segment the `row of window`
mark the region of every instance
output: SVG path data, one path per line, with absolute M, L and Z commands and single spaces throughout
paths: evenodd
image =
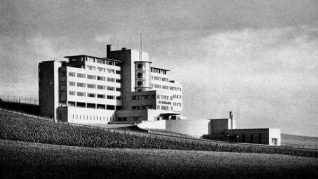
M 151 68 L 151 72 L 156 73 L 162 74 L 166 74 L 166 70 L 162 70 L 155 68 Z
M 151 79 L 154 80 L 164 81 L 168 82 L 169 81 L 168 78 L 155 76 L 151 76 Z
M 96 58 L 84 56 L 80 56 L 82 57 L 74 57 L 70 58 L 71 63 L 73 61 L 83 61 L 94 62 L 94 63 L 96 62 L 102 64 L 110 65 L 115 66 L 120 66 L 120 63 L 116 61 L 114 61 L 103 59 Z
M 85 108 L 98 109 L 114 110 L 115 110 L 115 106 L 113 105 L 98 104 L 92 103 L 86 103 L 80 102 L 68 101 L 68 106 L 75 107 Z
M 132 110 L 137 110 L 152 109 L 156 109 L 161 110 L 159 109 L 164 110 L 169 110 L 169 106 L 161 106 L 159 105 L 155 106 L 151 105 L 147 105 L 145 106 L 132 106 Z M 173 109 L 171 106 L 171 111 Z
M 177 106 L 181 107 L 182 104 L 181 103 L 177 103 L 175 102 L 174 101 L 173 106 Z
M 169 100 L 169 96 L 163 95 L 157 95 L 157 99 L 160 99 Z
M 75 95 L 83 97 L 98 98 L 103 99 L 107 98 L 108 99 L 112 99 L 121 100 L 121 96 L 106 95 L 102 94 L 89 93 L 81 92 L 77 92 L 77 93 L 74 91 L 69 91 L 69 95 L 73 95 L 77 94 Z
M 74 81 L 70 81 L 69 84 L 71 86 L 75 86 L 76 83 L 77 86 L 78 87 L 86 87 L 87 85 L 87 88 L 96 89 L 96 88 L 99 89 L 104 90 L 106 89 L 110 91 L 121 91 L 121 88 L 116 88 L 111 86 L 107 86 L 107 87 L 104 85 L 88 84 L 90 83 L 85 84 L 87 83 L 76 82 L 78 83 L 72 82 Z
M 120 74 L 120 71 L 118 70 L 106 68 L 93 66 L 89 65 L 86 65 L 86 69 L 92 70 L 96 70 L 100 72 L 106 72 L 106 71 L 111 74 L 116 74 L 114 73 L 119 74 Z
M 171 105 L 171 102 L 163 101 L 158 101 L 159 104 L 162 104 Z
M 132 96 L 132 100 L 142 100 L 155 99 L 155 95 L 154 94 L 152 95 L 134 95 Z
M 93 80 L 105 81 L 107 80 L 109 82 L 116 82 L 120 83 L 122 81 L 119 79 L 117 79 L 109 77 L 105 78 L 107 77 L 101 76 L 92 75 L 86 74 L 88 75 L 81 73 L 77 73 L 76 76 L 79 78 L 85 78 Z M 69 76 L 74 77 L 75 77 L 75 73 L 76 72 L 69 72 Z
M 173 98 L 180 99 L 182 99 L 181 95 L 173 95 Z
M 156 106 L 154 105 L 149 105 L 145 106 L 132 106 L 132 110 L 138 110 L 151 109 L 156 109 Z
M 87 120 L 102 121 L 110 121 L 114 120 L 114 117 L 108 117 L 110 118 L 103 116 L 99 116 L 83 115 L 73 114 L 72 117 L 74 119 Z
M 155 88 L 161 89 L 170 90 L 168 89 L 176 91 L 181 91 L 181 88 L 179 87 L 170 87 L 169 89 L 169 86 L 156 84 L 151 84 L 151 87 L 154 88 Z

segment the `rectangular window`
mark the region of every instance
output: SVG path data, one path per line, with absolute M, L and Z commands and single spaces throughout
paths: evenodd
M 82 97 L 86 96 L 86 93 L 85 92 L 77 92 L 77 96 L 84 96 Z
M 97 109 L 105 109 L 106 107 L 106 105 L 102 104 L 97 104 Z
M 105 68 L 101 67 L 97 67 L 97 70 L 101 72 L 105 72 Z
M 75 91 L 69 91 L 69 95 L 75 95 Z
M 163 89 L 169 89 L 169 86 L 167 86 L 163 85 L 162 88 Z
M 107 60 L 106 63 L 108 65 L 114 65 L 114 62 Z
M 121 96 L 117 96 L 116 99 L 117 100 L 121 100 Z
M 76 106 L 79 107 L 85 108 L 86 107 L 86 103 L 78 102 L 77 101 Z
M 116 70 L 116 74 L 121 74 L 120 71 Z
M 77 83 L 77 86 L 80 87 L 86 87 L 86 84 L 84 83 Z
M 121 83 L 121 79 L 116 79 L 117 84 L 118 83 Z
M 103 64 L 103 60 L 101 59 L 97 59 L 97 63 Z
M 89 96 L 87 97 L 95 98 L 95 94 L 91 93 L 86 94 Z
M 169 107 L 167 106 L 161 106 L 161 109 L 164 110 L 169 110 Z
M 97 97 L 100 98 L 104 99 L 105 97 L 106 96 L 102 94 L 98 94 Z
M 144 74 L 143 76 L 143 73 L 137 73 L 137 78 L 143 78 Z
M 95 109 L 96 108 L 96 104 L 92 103 L 87 103 L 87 108 L 91 108 Z
M 105 81 L 105 77 L 99 76 L 97 76 L 97 80 L 104 81 Z
M 71 81 L 69 83 L 70 86 L 75 86 L 75 82 Z
M 163 76 L 162 81 L 168 81 L 168 78 L 164 78 Z
M 87 75 L 88 80 L 89 79 L 91 79 L 95 80 L 96 78 L 96 76 L 94 75 Z
M 98 85 L 97 88 L 100 89 L 104 90 L 105 88 L 105 86 L 103 85 Z
M 110 82 L 115 82 L 115 79 L 113 78 L 109 78 L 108 76 L 107 81 Z
M 94 84 L 87 84 L 88 89 L 89 88 L 91 88 L 95 89 L 96 87 L 96 85 Z
M 116 91 L 121 91 L 121 88 L 116 88 Z
M 68 104 L 68 106 L 75 106 L 75 102 L 71 101 L 69 101 Z
M 107 105 L 107 109 L 110 110 L 115 110 L 115 106 L 113 105 Z
M 114 99 L 114 96 L 108 95 L 107 94 L 107 99 Z
M 110 73 L 115 73 L 115 70 L 113 69 L 107 69 L 107 72 Z
M 95 70 L 97 68 L 94 66 L 87 65 L 86 68 L 90 70 Z
M 114 87 L 108 86 L 107 85 L 107 90 L 114 91 L 116 89 Z
M 77 72 L 77 77 L 80 78 L 86 78 L 86 74 L 78 73 Z
M 69 72 L 69 76 L 75 77 L 75 73 L 73 72 Z

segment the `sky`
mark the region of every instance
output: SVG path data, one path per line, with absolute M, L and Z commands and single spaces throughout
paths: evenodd
M 139 33 L 143 35 L 143 50 L 149 53 L 154 66 L 171 69 L 170 76 L 183 84 L 183 115 L 190 119 L 206 119 L 227 117 L 229 111 L 233 111 L 236 118 L 238 128 L 255 128 L 259 127 L 280 128 L 283 133 L 312 136 L 318 136 L 318 1 L 300 0 L 176 0 L 142 0 L 116 0 L 112 1 L 100 0 L 77 0 L 63 1 L 36 0 L 20 1 L 2 0 L 0 4 L 0 95 L 6 95 L 26 97 L 38 97 L 38 63 L 47 60 L 63 60 L 63 56 L 81 54 L 105 57 L 105 44 L 112 44 L 115 49 L 124 47 L 139 50 Z

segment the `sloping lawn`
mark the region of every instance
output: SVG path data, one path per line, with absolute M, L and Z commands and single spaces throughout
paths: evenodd
M 318 177 L 318 159 L 306 157 L 302 157 L 274 154 L 240 153 L 197 151 L 188 151 L 157 149 L 122 149 L 94 148 L 67 146 L 45 144 L 15 141 L 5 140 L 0 140 L 0 163 L 1 173 L 0 178 L 21 178 L 23 177 L 32 178 L 129 178 L 210 178 L 214 177 L 237 178 L 313 178 Z
M 41 119 L 37 119 L 7 112 L 0 110 L 0 139 L 4 139 L 20 141 L 35 142 L 51 144 L 74 146 L 91 147 L 116 148 L 144 148 L 187 150 L 216 151 L 241 152 L 258 153 L 275 153 L 293 155 L 314 157 L 318 158 L 318 151 L 294 149 L 289 149 L 278 147 L 272 147 L 256 145 L 245 145 L 211 142 L 187 141 L 168 138 L 159 138 L 154 135 L 152 137 L 124 134 L 118 133 L 96 129 L 92 129 L 87 127 L 73 126 L 57 123 L 50 121 Z

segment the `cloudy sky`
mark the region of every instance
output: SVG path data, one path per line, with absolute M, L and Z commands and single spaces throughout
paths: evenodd
M 168 0 L 155 1 L 145 0 L 110 1 L 102 0 L 51 1 L 43 0 L 14 1 L 2 0 L 0 6 L 0 94 L 33 97 L 38 96 L 37 66 L 40 61 L 56 59 L 62 60 L 65 55 L 85 54 L 105 57 L 105 44 L 112 43 L 113 47 L 139 49 L 139 32 L 143 33 L 143 49 L 149 53 L 154 65 L 171 69 L 171 76 L 183 84 L 184 115 L 190 118 L 219 118 L 227 116 L 228 111 L 232 110 L 237 117 L 239 128 L 256 127 L 264 127 L 281 128 L 283 133 L 318 136 L 318 1 L 295 0 L 221 0 L 217 1 L 209 0 Z

